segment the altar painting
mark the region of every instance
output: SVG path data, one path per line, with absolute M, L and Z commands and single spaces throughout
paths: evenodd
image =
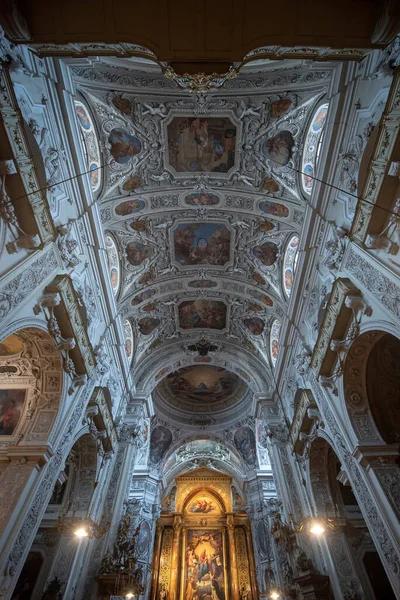
M 201 514 L 213 514 L 211 515 L 219 514 L 220 511 L 217 503 L 213 497 L 207 494 L 200 494 L 194 498 L 189 502 L 188 509 L 188 513 Z
M 224 557 L 223 536 L 221 531 L 215 530 L 188 530 L 186 534 L 185 558 L 183 588 L 182 598 L 185 600 L 226 600 L 226 585 L 224 569 Z
M 175 117 L 169 124 L 167 130 L 169 157 L 169 164 L 178 172 L 213 172 L 226 173 L 235 165 L 236 128 L 228 117 L 211 117 L 207 118 L 191 117 Z

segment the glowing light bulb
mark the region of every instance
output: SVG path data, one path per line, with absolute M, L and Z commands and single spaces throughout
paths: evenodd
M 128 592 L 125 597 L 128 599 L 130 599 L 134 598 L 134 594 L 132 592 Z
M 316 521 L 317 522 L 313 522 L 309 530 L 310 532 L 311 533 L 318 536 L 323 534 L 325 532 L 325 528 L 320 523 Z
M 78 538 L 81 538 L 88 537 L 88 533 L 86 529 L 82 528 L 78 528 L 74 533 Z
M 270 596 L 270 599 L 273 600 L 279 600 L 280 596 L 279 595 L 276 591 L 273 591 Z

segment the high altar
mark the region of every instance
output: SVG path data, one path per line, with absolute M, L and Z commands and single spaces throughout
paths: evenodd
M 231 485 L 231 477 L 205 468 L 196 470 L 176 478 L 175 508 L 172 512 L 163 511 L 157 523 L 157 530 L 154 549 L 151 600 L 256 600 L 258 596 L 252 538 L 250 525 L 244 507 L 234 512 Z

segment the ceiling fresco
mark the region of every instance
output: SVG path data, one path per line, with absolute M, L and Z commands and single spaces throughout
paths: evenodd
M 196 94 L 180 90 L 160 73 L 146 73 L 143 69 L 87 59 L 71 66 L 79 102 L 86 108 L 96 130 L 104 167 L 96 197 L 104 230 L 114 242 L 118 259 L 118 311 L 132 326 L 132 368 L 138 390 L 151 390 L 157 385 L 156 401 L 160 396 L 158 392 L 171 375 L 187 368 L 221 368 L 239 380 L 244 390 L 273 390 L 272 372 L 278 346 L 276 334 L 271 340 L 272 323 L 284 323 L 294 271 L 288 260 L 287 248 L 294 235 L 300 239 L 307 200 L 298 171 L 301 167 L 305 141 L 317 108 L 330 83 L 331 70 L 320 65 L 312 71 L 298 64 L 292 69 L 275 65 L 269 72 L 247 73 L 212 91 Z M 181 394 L 179 402 L 188 402 Z
M 198 407 L 205 408 L 209 405 L 215 405 L 223 401 L 224 406 L 230 405 L 241 399 L 247 391 L 247 387 L 238 375 L 232 373 L 223 368 L 210 365 L 197 365 L 183 368 L 176 372 L 172 372 L 157 385 L 157 393 L 172 405 L 185 407 L 190 410 L 193 406 Z

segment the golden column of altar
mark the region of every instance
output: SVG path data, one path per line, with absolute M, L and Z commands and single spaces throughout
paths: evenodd
M 239 585 L 238 580 L 237 559 L 236 554 L 235 533 L 235 529 L 233 513 L 231 514 L 227 514 L 226 519 L 226 528 L 228 533 L 229 545 L 229 550 L 231 563 L 230 574 L 230 583 L 232 598 L 232 600 L 239 600 Z
M 232 506 L 231 477 L 210 469 L 202 468 L 176 478 L 176 495 L 175 504 L 176 512 L 163 512 L 159 518 L 153 561 L 151 600 L 239 600 L 242 596 L 249 600 L 258 600 L 258 595 L 251 532 L 247 514 L 243 511 L 233 512 Z

